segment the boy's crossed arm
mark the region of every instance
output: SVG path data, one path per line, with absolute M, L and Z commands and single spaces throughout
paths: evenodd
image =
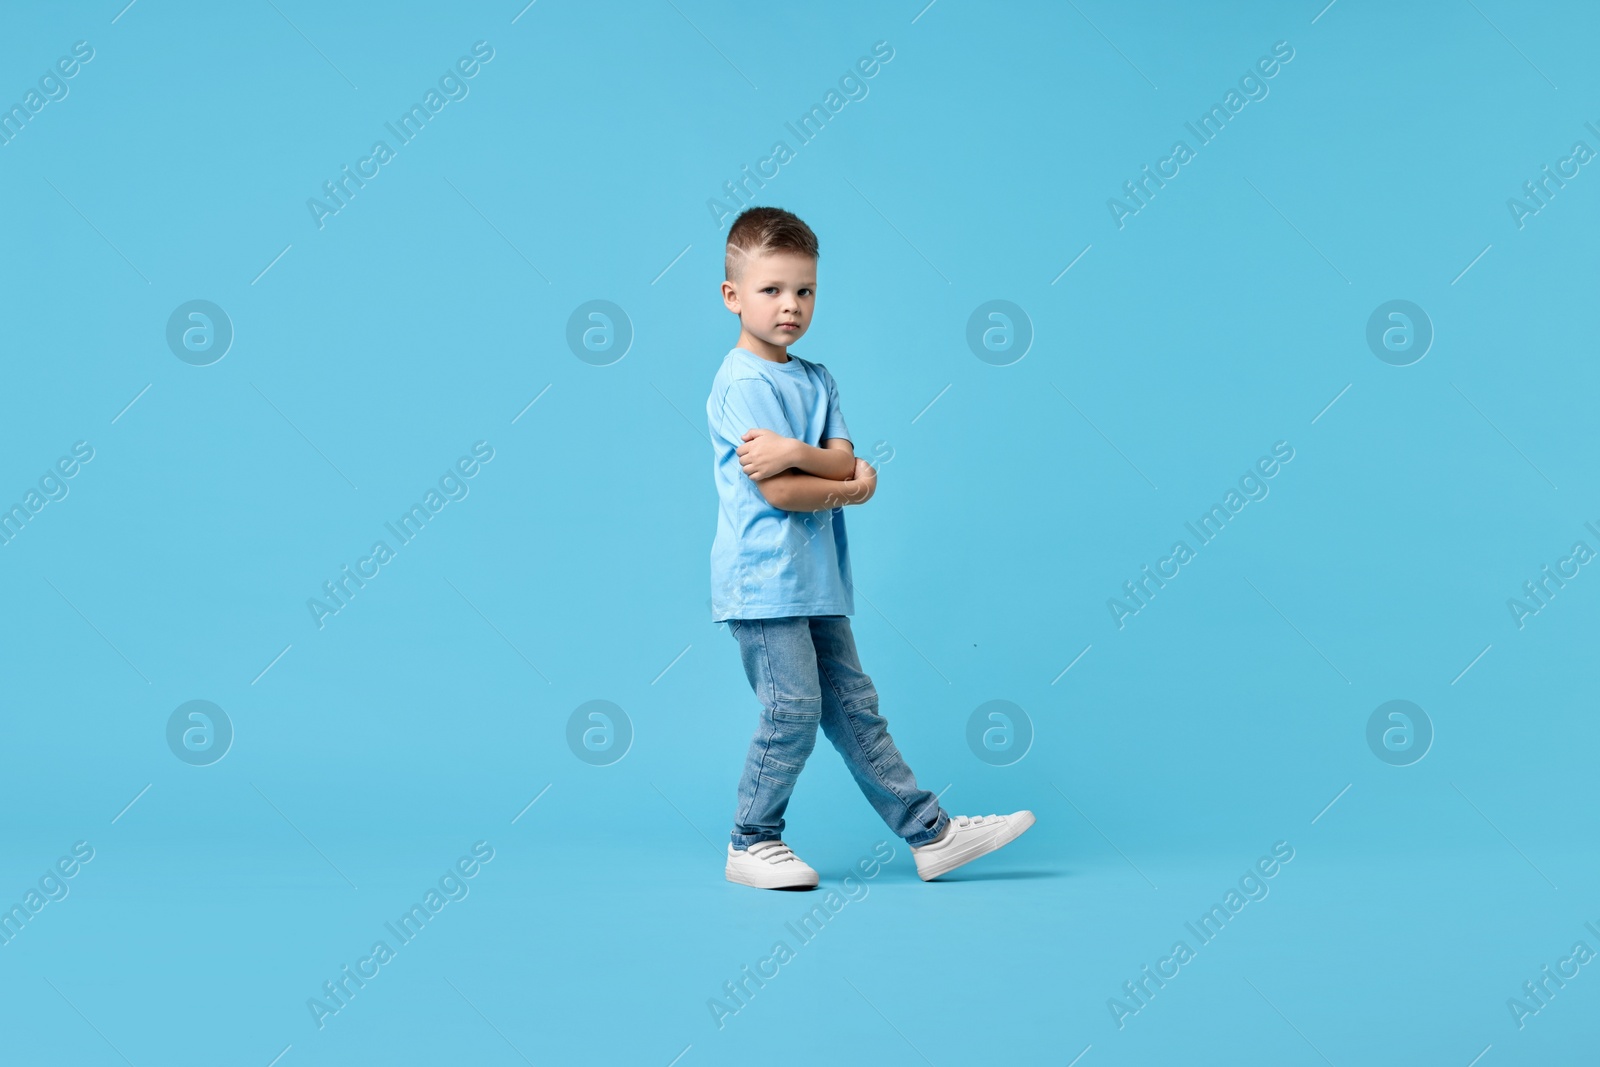
M 742 436 L 743 443 L 736 449 L 742 469 L 754 481 L 759 482 L 791 469 L 833 480 L 844 480 L 852 477 L 855 469 L 852 442 L 842 438 L 829 438 L 818 448 L 768 429 L 752 428 Z
M 842 438 L 825 439 L 819 448 L 763 428 L 754 428 L 747 431 L 738 450 L 741 466 L 770 504 L 786 511 L 818 511 L 851 504 L 865 503 L 875 493 L 877 474 L 869 464 L 854 457 L 852 442 Z

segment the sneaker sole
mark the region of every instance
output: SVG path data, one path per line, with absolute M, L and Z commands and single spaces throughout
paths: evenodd
M 1005 846 L 1018 838 L 1035 823 L 1036 818 L 1030 813 L 1025 822 L 1018 818 L 1014 827 L 998 837 L 990 838 L 980 844 L 976 843 L 962 852 L 941 859 L 937 865 L 931 866 L 926 871 L 919 867 L 918 872 L 920 878 L 925 881 L 930 881 Z
M 728 865 L 725 869 L 725 879 L 732 883 L 760 889 L 786 889 L 815 888 L 819 885 L 820 877 L 814 871 L 808 875 L 797 875 L 788 877 L 775 874 L 762 878 L 752 878 L 742 871 Z

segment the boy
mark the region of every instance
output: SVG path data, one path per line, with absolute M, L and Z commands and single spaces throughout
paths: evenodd
M 813 316 L 818 239 L 804 222 L 783 209 L 756 206 L 740 214 L 729 231 L 722 294 L 726 307 L 741 318 L 741 336 L 716 373 L 707 405 L 719 499 L 718 526 L 711 554 L 714 622 L 727 621 L 763 714 L 746 758 L 725 870 L 726 880 L 762 889 L 817 887 L 819 875 L 781 841 L 786 805 L 821 727 L 880 816 L 911 848 L 919 876 L 928 881 L 1014 840 L 1036 820 L 1030 811 L 976 817 L 948 816 L 932 793 L 919 787 L 889 734 L 871 679 L 861 669 L 847 615 L 853 614 L 853 591 L 842 507 L 867 502 L 876 491 L 877 471 L 854 455 L 834 380 L 824 365 L 788 355 L 787 349 L 806 332 Z

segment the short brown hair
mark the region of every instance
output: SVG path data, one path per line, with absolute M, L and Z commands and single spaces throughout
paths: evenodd
M 728 234 L 725 263 L 725 276 L 729 281 L 742 279 L 746 260 L 754 256 L 782 252 L 791 252 L 817 259 L 818 243 L 815 233 L 796 215 L 778 207 L 752 207 L 741 213 L 733 223 Z

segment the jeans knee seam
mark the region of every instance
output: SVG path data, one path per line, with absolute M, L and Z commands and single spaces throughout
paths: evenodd
M 869 755 L 867 749 L 858 731 L 855 718 L 845 711 L 841 703 L 841 712 L 849 729 L 851 737 L 862 756 L 862 760 L 870 770 L 874 778 L 882 788 L 900 803 L 908 815 L 916 817 L 910 802 L 895 785 L 885 778 L 876 762 Z

